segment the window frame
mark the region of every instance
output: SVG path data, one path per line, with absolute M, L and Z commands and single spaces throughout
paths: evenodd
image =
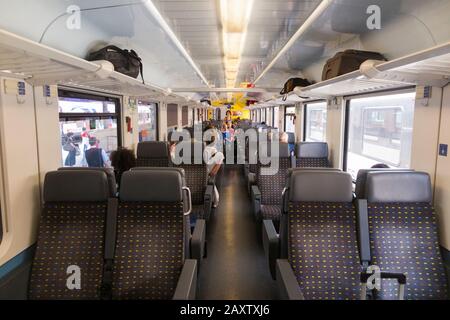
M 410 93 L 414 93 L 416 88 L 415 86 L 410 86 L 406 87 L 392 89 L 375 91 L 364 94 L 359 94 L 344 96 L 343 98 L 345 102 L 344 126 L 343 153 L 342 159 L 343 163 L 342 168 L 344 172 L 348 172 L 348 153 L 349 145 L 350 123 L 350 118 L 351 100 L 355 99 L 364 98 L 377 97 L 402 94 Z M 355 179 L 353 179 L 353 183 L 357 183 Z M 414 107 L 414 113 L 415 111 L 415 105 Z
M 103 101 L 114 102 L 116 112 L 114 113 L 58 113 L 59 121 L 74 121 L 86 119 L 93 120 L 103 120 L 115 118 L 117 123 L 117 147 L 122 147 L 123 145 L 122 104 L 122 97 L 99 92 L 80 90 L 75 88 L 65 87 L 58 87 L 58 98 L 73 98 L 86 99 L 98 101 Z
M 155 110 L 156 128 L 155 126 L 156 134 L 156 141 L 159 141 L 159 128 L 160 130 L 159 121 L 159 105 L 157 102 L 153 102 L 144 100 L 138 100 L 137 103 L 139 103 L 139 101 L 150 104 L 151 103 L 155 104 Z M 138 120 L 138 133 L 139 131 L 139 118 Z M 139 110 L 138 112 L 138 118 L 139 116 Z
M 286 118 L 288 114 L 293 114 L 291 113 L 287 113 L 287 109 L 290 108 L 294 108 L 294 116 L 296 116 L 295 109 L 295 105 L 286 105 L 284 108 L 284 120 L 283 131 L 286 132 L 287 124 Z
M 321 103 L 325 103 L 326 112 L 328 112 L 328 104 L 326 100 L 316 100 L 312 101 L 309 101 L 303 105 L 303 127 L 302 134 L 303 132 L 303 137 L 302 141 L 305 142 L 306 142 L 307 134 L 307 126 L 308 120 L 307 111 L 308 105 L 311 105 Z M 326 142 L 326 131 L 325 133 L 325 141 L 322 142 Z

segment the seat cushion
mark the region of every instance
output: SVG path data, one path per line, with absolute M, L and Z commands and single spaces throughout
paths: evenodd
M 261 205 L 261 218 L 264 220 L 268 220 L 279 221 L 281 216 L 281 206 L 279 205 Z
M 406 273 L 407 282 L 405 293 L 405 299 L 426 300 L 447 298 L 447 280 L 439 246 L 436 217 L 431 206 L 424 203 L 392 203 L 388 204 L 368 204 L 370 239 L 372 258 L 372 264 L 379 266 L 382 272 Z M 382 291 L 377 296 L 381 299 L 397 299 L 398 284 L 395 280 L 383 280 Z
M 313 168 L 314 167 L 330 167 L 329 162 L 327 158 L 297 158 L 296 163 L 297 167 L 301 168 L 305 168 L 309 167 Z
M 171 164 L 168 158 L 160 158 L 162 159 L 154 158 L 138 158 L 136 161 L 137 167 L 167 167 L 171 166 Z
M 360 299 L 360 267 L 356 231 L 356 211 L 351 203 L 315 202 L 290 202 L 288 212 L 288 258 L 298 282 L 300 289 L 307 300 L 349 300 Z
M 41 218 L 38 235 L 37 246 L 32 268 L 29 287 L 29 299 L 49 299 L 53 300 L 60 299 L 99 299 L 98 291 L 102 280 L 103 258 L 104 232 L 106 209 L 106 203 L 46 203 Z M 70 290 L 67 286 L 68 272 L 70 266 L 79 267 L 81 289 L 74 289 Z
M 161 299 L 165 300 L 172 299 L 183 266 L 185 254 L 184 240 L 185 229 L 182 203 L 150 203 L 128 202 L 119 204 L 117 227 L 117 240 L 113 273 L 113 299 L 143 299 L 156 300 Z

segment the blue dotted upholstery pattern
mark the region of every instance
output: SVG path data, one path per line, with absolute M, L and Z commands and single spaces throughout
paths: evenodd
M 290 202 L 288 212 L 288 259 L 306 300 L 342 300 L 359 299 L 360 291 L 359 277 L 361 270 L 359 259 L 356 232 L 356 214 L 355 209 L 351 203 L 299 202 Z
M 106 203 L 46 203 L 42 213 L 39 227 L 37 245 L 30 278 L 29 289 L 29 299 L 99 299 L 98 290 L 101 284 L 103 263 L 104 230 L 106 211 Z M 69 266 L 79 266 L 81 289 L 68 288 L 67 281 L 71 275 L 68 271 Z
M 163 300 L 171 299 L 175 291 L 184 261 L 184 235 L 185 231 L 183 209 L 183 203 L 123 203 L 119 205 L 116 251 L 113 272 L 113 299 L 140 299 Z
M 382 272 L 405 273 L 407 280 L 405 292 L 405 299 L 418 300 L 447 299 L 447 281 L 444 267 L 439 247 L 436 216 L 431 205 L 424 203 L 402 203 L 374 204 L 368 204 L 370 240 L 372 259 L 372 264 L 380 267 Z M 382 299 L 397 299 L 398 283 L 394 280 L 383 280 L 382 289 L 377 296 Z

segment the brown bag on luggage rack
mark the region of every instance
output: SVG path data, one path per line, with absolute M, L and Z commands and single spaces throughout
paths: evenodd
M 327 61 L 323 69 L 322 77 L 322 81 L 330 79 L 353 71 L 358 70 L 360 66 L 364 61 L 369 60 L 380 60 L 384 61 L 388 60 L 381 54 L 376 52 L 353 50 L 345 50 L 345 51 L 336 53 L 333 57 L 328 60 Z
M 302 87 L 306 87 L 313 84 L 306 79 L 300 78 L 290 78 L 284 85 L 283 89 L 280 92 L 281 95 L 285 95 L 283 97 L 283 101 L 286 101 L 287 97 L 287 94 L 293 91 L 297 86 Z

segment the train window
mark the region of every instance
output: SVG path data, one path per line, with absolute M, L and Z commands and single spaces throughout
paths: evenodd
M 182 124 L 183 126 L 187 126 L 189 124 L 188 117 L 188 106 L 183 106 L 182 109 Z
M 279 126 L 279 107 L 274 107 L 273 112 L 273 127 L 278 128 Z
M 304 130 L 304 141 L 322 142 L 326 141 L 326 135 L 327 113 L 327 106 L 326 102 L 320 102 L 316 103 L 312 103 L 305 105 Z
M 61 142 L 62 162 L 63 166 L 105 166 L 109 165 L 109 154 L 121 144 L 120 133 L 120 103 L 118 98 L 100 96 L 63 90 L 59 90 L 59 111 Z M 86 156 L 86 152 L 92 148 L 97 148 L 101 149 L 100 157 L 96 157 L 95 161 L 90 161 Z
M 139 137 L 139 142 L 148 141 L 157 141 L 157 131 L 158 133 L 157 124 L 157 103 L 151 103 L 143 101 L 138 101 L 138 115 Z
M 267 109 L 266 108 L 262 108 L 264 109 L 261 109 L 261 122 L 266 122 Z
M 359 169 L 368 168 L 378 163 L 383 163 L 396 168 L 410 168 L 415 97 L 414 91 L 409 93 L 393 94 L 381 96 L 375 96 L 351 99 L 348 104 L 347 115 L 346 169 L 355 179 Z
M 295 111 L 295 107 L 285 107 L 285 125 L 284 131 L 286 132 L 290 132 L 295 133 L 295 117 L 296 119 Z
M 178 106 L 175 104 L 168 104 L 167 107 L 167 127 L 173 127 L 177 126 L 178 122 Z
M 273 108 L 267 108 L 266 111 L 266 122 L 269 126 L 273 126 L 273 111 L 272 113 Z

